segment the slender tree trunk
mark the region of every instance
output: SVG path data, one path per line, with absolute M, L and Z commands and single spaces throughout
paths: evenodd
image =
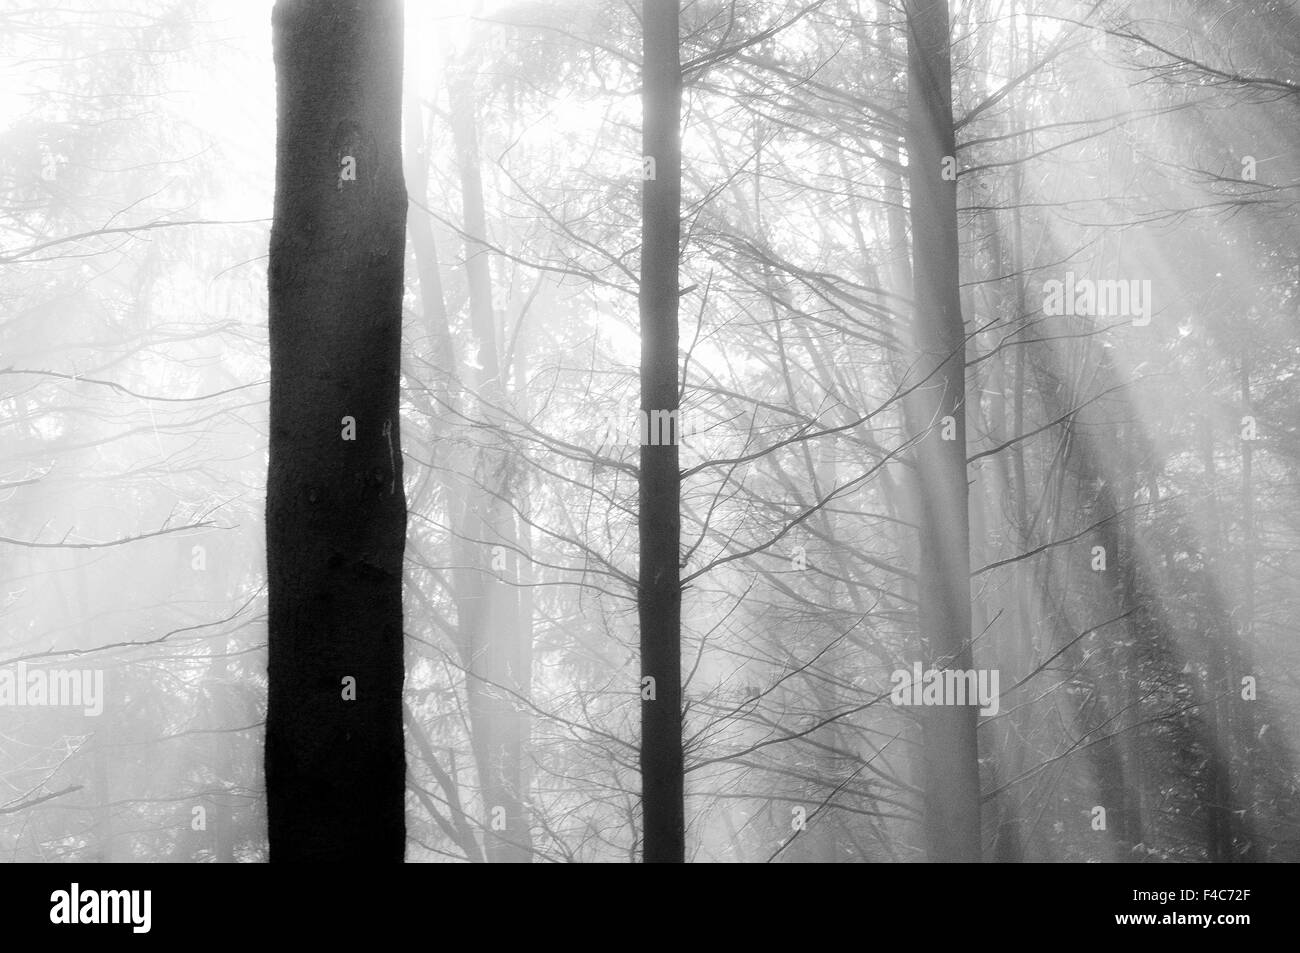
M 642 668 L 641 705 L 641 765 L 645 863 L 685 861 L 680 624 L 680 475 L 676 417 L 679 405 L 678 358 L 678 295 L 681 161 L 680 142 L 681 83 L 677 0 L 643 0 L 643 152 L 647 165 L 642 188 L 642 241 L 639 304 L 641 328 L 641 403 L 644 425 L 640 454 L 638 606 Z M 660 434 L 659 415 L 669 414 L 671 434 Z
M 1197 422 L 1204 486 L 1201 496 L 1201 546 L 1206 575 L 1204 617 L 1199 620 L 1206 661 L 1204 720 L 1206 728 L 1206 788 L 1210 799 L 1206 807 L 1207 835 L 1207 859 L 1212 863 L 1233 863 L 1238 832 L 1234 819 L 1231 768 L 1233 757 L 1233 732 L 1230 718 L 1231 708 L 1224 700 L 1230 689 L 1227 663 L 1235 633 L 1227 605 L 1218 588 L 1218 581 L 1225 579 L 1218 554 L 1223 552 L 1224 538 L 1219 518 L 1218 482 L 1213 421 L 1208 415 L 1202 415 Z
M 1099 698 L 1097 719 L 1113 731 L 1097 740 L 1089 755 L 1098 767 L 1097 783 L 1104 805 L 1108 808 L 1116 862 L 1133 861 L 1135 847 L 1143 840 L 1133 760 L 1126 757 L 1126 751 L 1139 730 L 1139 710 L 1124 712 L 1132 697 L 1131 686 L 1140 679 L 1140 666 L 1130 642 L 1136 644 L 1136 637 L 1116 639 L 1108 628 L 1100 633 L 1109 643 L 1099 655 L 1096 689 Z M 1083 486 L 1100 485 L 1091 519 L 1100 523 L 1092 540 L 1104 550 L 1108 562 L 1106 572 L 1090 571 L 1092 613 L 1088 618 L 1100 620 L 1120 615 L 1128 610 L 1124 580 L 1138 554 L 1126 548 L 1119 505 L 1112 477 L 1125 468 L 1122 460 L 1113 469 L 1099 465 L 1100 450 L 1089 436 L 1081 436 L 1077 444 L 1078 464 Z M 1092 416 L 1083 412 L 1078 418 L 1085 421 Z M 1123 445 L 1118 439 L 1111 448 Z M 1109 362 L 1103 354 L 1103 368 Z M 1124 502 L 1131 506 L 1131 497 Z
M 956 161 L 952 118 L 947 0 L 909 0 L 907 6 L 909 68 L 907 141 L 913 251 L 914 344 L 917 352 L 916 379 L 925 381 L 915 393 L 909 430 L 917 442 L 914 462 L 919 492 L 919 627 L 929 651 L 929 666 L 940 669 L 972 668 L 969 535 L 965 424 L 964 335 L 959 289 L 955 174 L 944 175 L 945 162 Z M 976 706 L 937 706 L 924 709 L 926 854 L 930 861 L 980 861 L 980 792 L 976 737 Z M 950 417 L 953 439 L 943 439 L 944 419 Z
M 895 310 L 900 326 L 906 319 L 905 312 L 910 306 L 913 284 L 906 210 L 902 203 L 908 187 L 902 174 L 894 173 L 887 165 L 882 167 L 883 180 L 893 199 L 886 207 L 886 222 L 891 252 L 888 268 L 890 290 L 893 294 L 890 304 Z M 918 533 L 912 529 L 920 525 L 918 487 L 915 480 L 905 478 L 898 481 L 896 494 L 891 494 L 902 529 L 897 545 L 904 566 L 919 567 Z M 918 790 L 924 790 L 924 749 L 921 726 L 910 718 L 903 729 L 905 742 L 904 780 Z M 883 0 L 878 7 L 881 26 L 878 34 L 880 50 L 887 51 L 892 10 Z M 917 604 L 917 579 L 899 578 L 899 589 L 908 603 Z M 888 139 L 881 143 L 882 153 L 888 161 L 899 163 L 901 159 L 897 139 Z M 890 356 L 904 376 L 911 356 L 905 352 L 906 341 Z M 919 824 L 910 820 L 904 822 L 910 839 L 924 840 L 923 810 Z M 910 407 L 905 399 L 900 408 L 902 433 L 910 434 Z M 893 487 L 893 482 L 889 470 L 884 470 L 882 488 Z M 919 629 L 908 631 L 908 640 L 914 645 L 918 643 Z
M 217 655 L 209 665 L 205 716 L 215 732 L 207 739 L 210 761 L 219 784 L 235 785 L 237 770 L 235 752 L 225 731 L 239 723 L 233 687 L 240 682 L 235 660 L 238 649 L 236 639 L 231 638 L 217 641 Z M 236 839 L 234 823 L 235 799 L 224 791 L 213 795 L 210 800 L 212 815 L 209 820 L 213 860 L 218 863 L 235 863 Z
M 450 410 L 450 382 L 454 374 L 456 362 L 449 326 L 436 243 L 429 215 L 424 209 L 415 209 L 410 215 L 409 232 L 417 267 L 420 307 L 430 344 L 428 358 L 433 367 L 432 393 L 437 402 L 433 410 L 441 422 Z M 412 96 L 405 106 L 404 120 L 406 135 L 406 175 L 411 199 L 423 205 L 427 202 L 428 164 L 425 133 L 419 104 Z M 434 429 L 439 432 L 444 428 L 440 425 Z
M 500 433 L 506 394 L 498 344 L 478 143 L 476 105 L 471 75 L 452 78 L 449 91 L 452 127 L 461 180 L 472 339 L 469 373 L 479 399 L 479 417 L 488 425 L 472 459 L 474 470 L 468 482 L 455 575 L 459 633 L 468 673 L 467 688 L 473 745 L 486 812 L 485 852 L 490 862 L 529 863 L 532 855 L 531 832 L 522 782 L 523 718 L 517 696 L 522 694 L 517 589 L 514 584 L 517 542 L 512 508 L 514 469 Z
M 515 489 L 518 516 L 515 537 L 518 548 L 514 574 L 517 586 L 516 648 L 512 658 L 515 687 L 523 699 L 532 700 L 534 640 L 533 622 L 535 609 L 534 588 L 537 582 L 533 554 L 532 498 L 528 476 L 523 474 Z M 521 329 L 514 359 L 516 391 L 519 395 L 517 412 L 524 419 L 531 419 L 531 407 L 527 396 L 529 379 L 530 331 Z M 531 712 L 520 704 L 514 710 L 517 734 L 520 740 L 519 782 L 523 791 L 531 791 L 534 776 L 531 759 L 523 756 L 531 749 Z
M 398 0 L 279 0 L 272 13 L 278 120 L 275 209 L 270 248 L 270 455 L 266 506 L 269 609 L 269 687 L 266 752 L 270 857 L 278 861 L 403 860 L 404 796 L 402 569 L 406 515 L 399 434 L 399 370 L 406 206 L 400 147 L 403 8 Z
M 1259 739 L 1251 703 L 1240 704 L 1240 676 L 1254 668 L 1255 571 L 1256 553 L 1252 441 L 1241 439 L 1241 485 L 1242 565 L 1239 637 L 1241 671 L 1233 672 L 1234 707 L 1241 727 L 1242 749 L 1242 791 L 1239 800 L 1249 816 L 1254 816 L 1257 791 L 1257 769 L 1256 760 Z M 1239 370 L 1240 398 L 1243 412 L 1248 415 L 1253 414 L 1251 392 L 1251 360 L 1249 351 L 1244 345 Z M 1247 862 L 1262 862 L 1268 860 L 1264 840 L 1258 836 L 1249 841 L 1243 860 Z

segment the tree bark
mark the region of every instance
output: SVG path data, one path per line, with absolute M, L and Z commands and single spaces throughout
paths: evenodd
M 269 606 L 269 688 L 265 761 L 272 861 L 402 861 L 404 852 L 404 795 L 402 569 L 406 516 L 399 431 L 399 370 L 406 206 L 400 147 L 403 10 L 399 0 L 278 0 L 272 17 L 278 117 L 275 207 L 270 246 L 270 446 L 266 509 Z
M 955 175 L 944 177 L 944 161 L 954 162 L 956 153 L 952 119 L 948 6 L 946 0 L 910 0 L 906 5 L 908 32 L 908 106 L 907 141 L 913 251 L 913 328 L 918 388 L 911 403 L 910 434 L 916 442 L 915 461 L 919 505 L 919 626 L 934 669 L 968 669 L 972 668 L 969 535 L 965 426 L 964 333 L 959 290 Z M 976 706 L 938 706 L 923 709 L 925 764 L 925 828 L 928 860 L 947 862 L 980 861 L 980 793 L 976 738 Z M 943 418 L 953 417 L 956 439 L 942 440 Z
M 640 766 L 642 774 L 643 858 L 646 863 L 685 862 L 680 625 L 680 477 L 676 417 L 679 406 L 678 321 L 681 156 L 680 143 L 681 81 L 677 0 L 643 0 L 643 155 L 654 161 L 653 176 L 642 174 L 642 239 L 639 303 L 641 330 L 641 408 L 645 422 L 640 454 L 638 607 L 642 669 Z M 669 412 L 674 423 L 671 440 L 645 439 L 645 430 L 659 431 L 653 426 L 657 412 Z M 653 698 L 645 684 L 653 678 Z

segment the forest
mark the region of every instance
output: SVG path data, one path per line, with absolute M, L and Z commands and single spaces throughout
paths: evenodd
M 350 861 L 510 863 L 1252 863 L 1300 861 L 1300 8 L 1296 0 L 405 0 L 0 0 L 0 861 L 27 863 Z

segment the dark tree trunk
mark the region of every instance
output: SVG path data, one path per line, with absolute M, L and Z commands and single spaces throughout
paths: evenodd
M 965 340 L 959 290 L 955 176 L 943 176 L 945 159 L 954 162 L 955 148 L 951 106 L 949 22 L 947 0 L 910 0 L 906 5 L 908 29 L 908 110 L 907 139 L 913 254 L 914 341 L 917 353 L 916 381 L 923 381 L 910 404 L 910 433 L 916 444 L 915 459 L 919 509 L 919 625 L 933 668 L 972 668 L 968 496 L 967 492 L 964 376 Z M 980 861 L 980 799 L 975 706 L 940 706 L 924 709 L 926 854 L 931 861 Z M 954 418 L 956 439 L 941 439 L 944 417 Z
M 642 681 L 653 679 L 653 697 L 642 687 L 641 765 L 645 863 L 685 861 L 680 628 L 680 475 L 676 425 L 670 439 L 661 442 L 656 413 L 669 412 L 674 423 L 679 405 L 678 356 L 678 295 L 681 161 L 680 140 L 681 83 L 677 0 L 643 0 L 643 156 L 654 160 L 654 178 L 642 177 L 642 241 L 639 304 L 641 328 L 641 408 L 645 421 L 640 458 L 639 515 L 639 580 L 638 603 Z
M 269 604 L 269 685 L 266 762 L 270 859 L 278 861 L 403 860 L 404 796 L 402 569 L 406 515 L 399 436 L 399 365 L 406 201 L 399 147 L 403 36 L 399 0 L 279 0 L 272 14 L 278 119 L 276 187 L 269 271 L 271 373 L 270 446 L 266 515 Z M 345 439 L 344 417 L 354 420 L 354 439 Z

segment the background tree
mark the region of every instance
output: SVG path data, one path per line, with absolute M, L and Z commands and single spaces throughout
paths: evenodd
M 966 671 L 972 669 L 969 534 L 966 462 L 965 329 L 961 311 L 956 196 L 956 148 L 952 122 L 948 0 L 918 0 L 905 6 L 908 35 L 908 112 L 907 137 L 912 257 L 915 390 L 909 405 L 909 437 L 916 442 L 913 477 L 917 487 L 918 551 L 918 624 L 927 649 L 926 669 Z M 975 862 L 980 859 L 980 800 L 975 705 L 935 706 L 924 714 L 926 839 L 929 860 Z

